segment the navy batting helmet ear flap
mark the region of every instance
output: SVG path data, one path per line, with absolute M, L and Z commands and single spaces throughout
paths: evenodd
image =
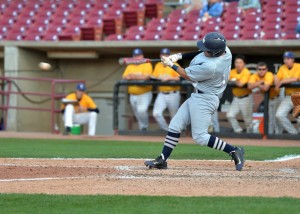
M 200 50 L 205 51 L 212 53 L 212 56 L 216 56 L 221 53 L 225 51 L 226 45 L 226 40 L 224 36 L 220 33 L 216 32 L 210 32 L 205 35 L 203 39 L 197 42 L 197 46 Z

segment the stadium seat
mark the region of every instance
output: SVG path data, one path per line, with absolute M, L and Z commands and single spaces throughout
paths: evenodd
M 181 32 L 183 30 L 183 26 L 180 24 L 174 23 L 176 24 L 172 23 L 167 23 L 165 27 L 165 31 L 172 32 Z
M 300 34 L 295 32 L 295 30 L 291 31 L 283 31 L 281 34 L 281 38 L 287 40 L 299 40 L 300 38 Z
M 202 23 L 201 22 L 199 23 L 190 23 L 187 25 L 185 25 L 184 30 L 184 31 L 191 32 L 198 32 L 200 31 L 202 27 Z
M 273 23 L 265 22 L 267 23 L 263 23 L 262 26 L 263 30 L 275 30 L 280 31 L 282 27 L 281 28 L 281 23 Z
M 280 0 L 262 0 L 262 5 L 263 7 L 274 6 L 279 6 L 283 5 L 284 1 Z M 289 0 L 284 0 L 287 1 L 291 1 Z
M 223 23 L 222 26 L 222 30 L 227 31 L 238 31 L 242 28 L 241 27 L 239 23 Z
M 144 3 L 137 1 L 138 2 L 132 1 L 131 1 L 128 6 L 128 7 L 123 10 L 123 14 L 125 27 L 129 27 L 137 25 L 142 26 L 144 25 L 145 21 L 145 7 Z
M 150 18 L 163 18 L 164 2 L 164 0 L 145 0 L 145 17 Z
M 97 41 L 102 40 L 103 30 L 103 26 L 101 25 L 102 26 L 92 27 L 80 27 L 80 33 L 81 31 L 80 36 L 81 34 L 80 39 L 81 40 L 93 40 Z
M 262 31 L 258 30 L 248 30 L 247 28 L 243 28 L 245 29 L 242 29 L 240 36 L 240 39 L 245 40 L 259 40 L 260 38 L 260 32 Z
M 123 40 L 123 35 L 121 34 L 113 34 L 109 35 L 103 40 L 108 41 L 119 41 Z
M 274 40 L 279 39 L 281 38 L 281 34 L 279 30 L 262 30 L 260 36 L 261 39 L 264 40 Z
M 184 40 L 199 40 L 200 38 L 201 32 L 200 27 L 198 31 L 194 31 L 186 30 L 186 27 L 182 32 L 181 39 Z
M 180 40 L 180 36 L 181 38 L 180 32 L 176 32 L 164 31 L 162 35 L 161 40 Z
M 113 10 L 115 9 L 108 11 L 103 17 L 102 22 L 103 20 L 103 30 L 104 34 L 108 35 L 111 34 L 122 34 L 123 22 L 123 15 L 121 10 Z
M 239 31 L 223 30 L 221 31 L 224 36 L 226 39 L 227 40 L 235 40 L 240 39 L 240 36 Z
M 157 32 L 145 31 L 144 35 L 143 40 L 161 40 L 162 34 L 162 32 Z
M 124 35 L 124 40 L 141 40 L 144 34 L 144 27 L 142 26 L 133 26 L 128 29 L 127 30 Z
M 196 10 L 192 10 L 188 13 L 187 13 L 185 17 L 186 21 L 184 22 L 188 23 L 192 23 L 197 22 L 197 21 L 199 18 L 200 10 L 194 9 Z
M 152 19 L 146 26 L 147 31 L 157 32 L 160 31 L 164 30 L 166 23 L 167 22 L 163 19 Z

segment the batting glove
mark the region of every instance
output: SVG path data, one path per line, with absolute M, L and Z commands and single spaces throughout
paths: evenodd
M 182 58 L 182 54 L 180 53 L 176 53 L 178 54 L 174 54 L 167 57 L 173 62 L 173 63 L 178 61 L 179 60 L 183 59 Z
M 172 67 L 174 64 L 169 57 L 162 56 L 161 61 L 165 67 L 166 66 Z

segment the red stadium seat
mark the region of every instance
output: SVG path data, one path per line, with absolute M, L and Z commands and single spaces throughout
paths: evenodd
M 153 32 L 145 31 L 144 35 L 143 40 L 161 40 L 162 34 L 161 32 Z
M 190 23 L 187 25 L 185 25 L 184 30 L 184 31 L 191 32 L 198 32 L 200 31 L 202 27 L 202 23 L 201 22 L 199 23 Z
M 183 29 L 182 25 L 178 24 L 171 23 L 167 23 L 165 27 L 165 31 L 174 32 L 179 32 L 183 30 Z
M 222 33 L 226 39 L 227 40 L 235 40 L 240 39 L 240 36 L 239 31 L 223 30 L 222 29 Z
M 259 40 L 260 38 L 260 32 L 262 31 L 258 30 L 248 30 L 245 28 L 241 31 L 240 38 L 243 40 Z
M 298 0 L 285 0 L 285 7 L 299 7 L 300 5 L 300 1 Z
M 300 34 L 295 32 L 295 30 L 291 31 L 285 31 L 281 33 L 281 38 L 287 40 L 299 40 L 300 38 Z
M 145 0 L 145 17 L 150 18 L 163 18 L 164 0 Z
M 134 26 L 136 25 L 143 26 L 145 22 L 145 7 L 144 3 L 131 1 L 128 6 L 128 7 L 123 10 L 123 14 L 125 26 L 128 27 Z
M 266 40 L 276 40 L 281 38 L 281 34 L 280 31 L 276 30 L 264 30 L 262 31 L 261 32 L 261 39 Z
M 122 34 L 123 22 L 123 16 L 122 11 L 118 10 L 110 10 L 104 15 L 102 20 L 103 22 L 103 30 L 104 34 L 108 35 L 111 34 Z
M 180 40 L 181 37 L 180 32 L 174 32 L 164 31 L 162 35 L 161 41 L 162 40 Z
M 263 7 L 268 6 L 279 6 L 283 5 L 284 1 L 280 0 L 263 0 L 262 3 Z M 289 0 L 284 0 L 287 1 L 291 1 Z
M 144 27 L 142 26 L 133 26 L 129 28 L 124 35 L 124 39 L 127 40 L 141 40 L 144 34 Z
M 241 27 L 239 23 L 228 23 L 224 24 L 223 22 L 222 29 L 222 30 L 229 31 L 238 31 L 242 28 Z
M 184 40 L 199 40 L 200 38 L 200 31 L 191 31 L 193 32 L 189 31 L 184 31 L 183 30 L 181 39 Z
M 282 28 L 280 23 L 273 23 L 265 22 L 267 23 L 263 23 L 262 26 L 263 30 L 273 30 L 280 31 L 281 29 Z
M 199 18 L 200 10 L 195 10 L 197 9 L 193 10 L 192 10 L 185 16 L 186 22 L 191 23 L 195 22 Z
M 121 34 L 113 34 L 109 35 L 103 40 L 108 41 L 122 41 L 123 39 L 123 35 Z
M 96 27 L 80 27 L 80 33 L 81 31 L 80 36 L 81 34 L 80 39 L 81 40 L 92 40 L 97 41 L 102 40 L 103 32 L 103 26 L 98 26 Z

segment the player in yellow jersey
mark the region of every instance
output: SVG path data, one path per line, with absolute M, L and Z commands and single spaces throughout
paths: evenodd
M 252 133 L 252 114 L 253 110 L 252 105 L 253 103 L 251 91 L 250 89 L 243 87 L 247 85 L 247 84 L 251 74 L 249 70 L 245 66 L 245 58 L 242 54 L 235 57 L 234 64 L 235 68 L 230 71 L 229 81 L 234 82 L 235 86 L 236 87 L 232 87 L 233 99 L 229 108 L 226 116 L 230 123 L 235 133 L 241 133 L 243 130 L 237 121 L 236 117 L 241 111 L 245 124 L 247 133 Z
M 128 90 L 130 103 L 135 116 L 138 122 L 139 128 L 141 130 L 147 130 L 149 122 L 148 113 L 148 109 L 152 99 L 152 86 L 147 85 L 141 86 L 132 85 L 128 86 Z M 125 70 L 123 74 L 122 78 L 126 80 L 149 80 L 153 72 L 153 68 L 151 63 L 137 64 L 139 65 L 132 64 L 128 65 Z M 144 58 L 143 51 L 139 48 L 135 48 L 132 53 L 133 58 L 138 58 L 136 59 Z
M 68 95 L 62 100 L 63 103 L 61 107 L 61 110 L 63 114 L 63 118 L 65 127 L 64 135 L 70 135 L 71 127 L 75 124 L 88 124 L 88 135 L 94 136 L 96 131 L 97 117 L 99 110 L 96 105 L 92 98 L 85 93 L 87 87 L 83 83 L 79 83 L 76 87 L 76 92 Z
M 290 52 L 285 52 L 283 56 L 283 59 L 284 63 L 279 69 L 276 75 L 275 80 L 275 88 L 278 92 L 283 84 L 286 84 L 294 82 L 298 82 L 300 77 L 300 65 L 299 63 L 295 63 L 295 57 L 294 53 Z M 282 100 L 276 112 L 276 117 L 280 122 L 283 127 L 288 133 L 293 134 L 298 134 L 298 130 L 294 127 L 288 117 L 289 112 L 293 109 L 293 104 L 291 100 L 291 95 L 293 92 L 300 91 L 300 88 L 285 87 L 285 96 Z M 299 123 L 300 121 L 298 121 L 298 126 L 299 128 Z
M 278 106 L 280 102 L 279 96 L 279 92 L 275 90 L 273 86 L 274 84 L 274 74 L 268 70 L 267 64 L 264 62 L 258 62 L 257 65 L 257 69 L 256 67 L 257 72 L 251 75 L 251 76 L 248 83 L 248 87 L 250 90 L 257 89 L 262 93 L 268 92 L 269 94 L 269 117 L 268 128 L 269 134 L 279 134 L 282 132 L 282 128 L 275 118 L 275 114 Z
M 154 105 L 153 111 L 153 115 L 155 119 L 159 125 L 162 130 L 168 131 L 168 125 L 164 117 L 163 113 L 167 108 L 169 112 L 172 119 L 174 115 L 175 115 L 179 107 L 180 103 L 180 86 L 159 86 L 158 88 L 159 92 L 156 98 Z M 155 78 L 160 80 L 164 82 L 169 81 L 180 81 L 180 75 L 168 66 L 163 66 L 162 62 L 158 62 L 154 67 L 154 71 L 152 75 Z M 163 56 L 167 57 L 170 55 L 170 51 L 167 47 L 160 50 L 160 59 Z M 175 64 L 179 66 L 176 62 Z

